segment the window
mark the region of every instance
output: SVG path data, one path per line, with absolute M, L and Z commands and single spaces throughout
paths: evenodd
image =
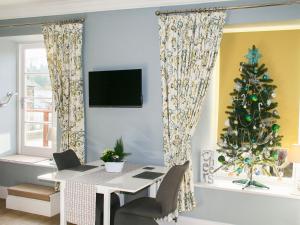
M 46 55 L 46 50 L 42 43 L 35 43 L 33 44 L 22 44 L 19 48 L 19 90 L 21 102 L 19 106 L 19 119 L 18 123 L 19 139 L 19 152 L 22 154 L 48 157 L 52 155 L 52 153 L 56 151 L 56 127 L 57 121 L 54 109 L 53 98 L 49 74 Z
M 279 104 L 277 108 L 281 118 L 277 121 L 280 125 L 280 135 L 283 135 L 282 143 L 282 147 L 278 148 L 280 164 L 279 174 L 287 180 L 293 176 L 293 164 L 285 161 L 289 149 L 292 144 L 297 144 L 299 137 L 299 103 L 300 95 L 290 91 L 299 89 L 299 67 L 295 55 L 299 54 L 299 46 L 297 37 L 300 35 L 300 30 L 286 29 L 280 29 L 276 30 L 271 30 L 267 32 L 250 31 L 246 32 L 235 32 L 229 31 L 224 33 L 220 50 L 220 64 L 218 80 L 218 132 L 218 139 L 223 128 L 228 126 L 224 124 L 228 116 L 225 112 L 227 110 L 227 106 L 231 105 L 232 97 L 229 93 L 235 88 L 234 83 L 234 79 L 239 76 L 239 62 L 246 60 L 242 57 L 246 54 L 248 48 L 255 44 L 261 50 L 263 56 L 260 63 L 265 63 L 272 79 L 274 79 L 274 85 L 277 85 L 275 101 Z M 275 174 L 272 168 L 264 167 L 269 174 L 274 176 Z M 229 174 L 226 172 L 220 171 L 220 175 Z M 258 176 L 267 179 L 272 178 L 260 175 Z M 285 61 L 281 61 L 284 54 Z M 235 172 L 230 175 L 234 176 Z

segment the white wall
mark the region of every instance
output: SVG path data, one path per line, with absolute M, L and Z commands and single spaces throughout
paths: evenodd
M 5 96 L 7 92 L 16 90 L 16 86 L 17 50 L 17 45 L 12 41 L 6 39 L 0 38 L 0 100 Z M 16 152 L 16 98 L 13 98 L 9 105 L 5 107 L 0 108 L 0 156 L 12 154 Z

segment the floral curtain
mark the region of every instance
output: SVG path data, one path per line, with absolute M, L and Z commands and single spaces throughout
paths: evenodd
M 82 66 L 82 39 L 83 23 L 68 23 L 66 24 L 49 24 L 43 25 L 42 30 L 47 53 L 48 65 L 54 98 L 55 103 L 55 107 L 57 114 L 61 131 L 61 152 L 70 149 L 75 151 L 81 162 L 85 162 L 85 148 L 84 144 L 85 136 L 84 113 L 83 87 Z
M 211 77 L 218 52 L 226 15 L 224 11 L 217 11 L 215 12 L 210 12 L 178 14 L 161 15 L 159 19 L 160 31 L 160 49 L 161 71 L 163 103 L 163 146 L 166 166 L 170 167 L 174 165 L 181 164 L 188 160 L 191 162 L 191 138 L 199 120 L 201 107 Z M 178 202 L 178 212 L 191 211 L 195 206 L 194 190 L 192 172 L 192 164 L 185 175 L 183 183 L 180 190 Z

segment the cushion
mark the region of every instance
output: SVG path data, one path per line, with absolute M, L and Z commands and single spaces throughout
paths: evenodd
M 30 184 L 21 184 L 19 185 L 18 185 L 11 187 L 8 188 L 8 195 L 18 196 L 21 197 L 35 199 L 45 201 L 50 201 L 50 196 L 56 192 L 54 188 L 40 185 Z
M 117 213 L 125 213 L 132 214 L 140 216 L 148 217 L 153 218 L 160 218 L 162 217 L 162 213 L 161 206 L 156 200 L 157 199 L 146 197 L 142 197 L 144 198 L 140 198 L 128 203 L 118 210 Z

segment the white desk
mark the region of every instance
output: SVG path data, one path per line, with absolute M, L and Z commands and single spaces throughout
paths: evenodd
M 104 225 L 110 225 L 110 215 L 111 193 L 116 192 L 120 192 L 135 193 L 147 187 L 150 187 L 149 192 L 149 197 L 155 197 L 157 189 L 158 183 L 162 178 L 163 176 L 157 178 L 153 180 L 134 178 L 133 176 L 142 172 L 149 171 L 149 170 L 142 169 L 146 166 L 140 165 L 135 165 L 125 164 L 125 172 L 119 173 L 109 173 L 105 172 L 103 165 L 100 161 L 96 161 L 91 163 L 87 163 L 90 165 L 97 165 L 97 168 L 82 172 L 67 170 L 60 171 L 39 176 L 38 177 L 39 180 L 55 182 L 60 182 L 60 225 L 66 225 L 67 223 L 65 216 L 65 212 L 64 191 L 66 181 L 72 179 L 85 183 L 95 185 L 97 189 L 97 193 L 100 193 L 104 195 L 104 202 L 103 213 Z M 159 172 L 164 173 L 168 170 L 164 167 L 154 166 L 149 166 L 155 168 L 150 172 Z M 126 165 L 131 171 L 126 172 Z

